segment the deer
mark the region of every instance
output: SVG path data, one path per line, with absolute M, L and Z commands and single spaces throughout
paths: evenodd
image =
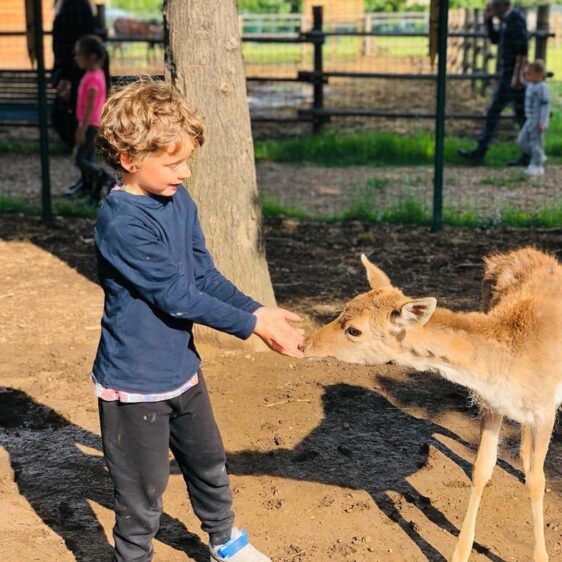
M 549 561 L 544 536 L 544 502 L 545 482 L 544 465 L 558 409 L 562 401 L 562 266 L 556 258 L 533 248 L 528 247 L 501 254 L 490 255 L 484 259 L 481 311 L 457 312 L 437 307 L 436 297 L 410 298 L 392 284 L 388 276 L 365 256 L 361 256 L 371 290 L 357 296 L 347 303 L 338 318 L 319 329 L 306 339 L 304 351 L 307 358 L 333 357 L 344 362 L 366 364 L 385 364 L 391 362 L 422 372 L 433 372 L 469 390 L 481 409 L 480 440 L 472 471 L 470 496 L 467 509 L 451 562 L 468 562 L 473 547 L 477 514 L 484 489 L 491 478 L 496 461 L 500 429 L 504 416 L 521 425 L 520 456 L 531 501 L 534 539 L 533 562 Z

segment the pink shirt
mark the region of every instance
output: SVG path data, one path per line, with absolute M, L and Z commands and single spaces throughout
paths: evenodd
M 79 83 L 76 113 L 77 119 L 81 122 L 84 118 L 86 106 L 87 95 L 88 89 L 94 89 L 96 93 L 93 109 L 88 125 L 99 126 L 102 109 L 106 99 L 106 82 L 104 74 L 100 68 L 86 72 Z

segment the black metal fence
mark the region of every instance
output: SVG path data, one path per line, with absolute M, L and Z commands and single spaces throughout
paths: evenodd
M 285 102 L 254 104 L 251 118 L 255 122 L 310 122 L 315 133 L 333 117 L 377 118 L 434 119 L 434 85 L 437 75 L 425 54 L 428 48 L 428 31 L 378 30 L 337 30 L 325 28 L 322 7 L 314 7 L 311 29 L 286 35 L 254 33 L 242 36 L 246 46 L 254 45 L 275 46 L 278 53 L 290 46 L 311 46 L 307 53 L 308 61 L 301 55 L 299 63 L 303 68 L 290 72 L 280 64 L 261 62 L 259 58 L 247 60 L 247 78 L 251 108 L 253 96 L 266 102 L 268 97 L 285 97 Z M 481 10 L 466 10 L 464 21 L 448 27 L 449 55 L 447 62 L 447 79 L 454 90 L 457 83 L 469 102 L 476 94 L 483 94 L 497 76 L 496 49 L 490 42 L 485 31 Z M 536 28 L 528 34 L 534 42 L 535 58 L 546 59 L 548 38 L 554 36 L 549 27 L 549 6 L 538 6 L 536 13 Z M 406 69 L 398 57 L 387 56 L 386 61 L 373 52 L 373 40 L 377 40 L 399 52 L 404 39 L 416 40 L 408 46 L 417 56 L 411 56 L 407 61 L 412 68 Z M 479 120 L 484 118 L 483 113 L 472 110 L 469 103 L 458 103 L 447 111 L 446 118 L 450 120 Z M 392 98 L 381 101 L 374 90 L 388 88 L 392 81 L 400 86 L 400 91 L 394 90 Z M 355 51 L 355 59 L 344 60 L 346 45 Z M 340 42 L 340 57 L 334 55 L 331 43 Z M 411 103 L 412 93 L 417 99 L 415 105 Z M 284 58 L 289 58 L 287 49 Z

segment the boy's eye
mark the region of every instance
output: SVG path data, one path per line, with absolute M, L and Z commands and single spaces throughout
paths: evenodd
M 176 169 L 187 163 L 186 161 L 181 161 L 183 162 L 174 163 L 167 166 L 174 169 Z

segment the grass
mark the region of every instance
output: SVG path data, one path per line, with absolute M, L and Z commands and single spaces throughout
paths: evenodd
M 480 184 L 483 185 L 498 187 L 514 188 L 519 186 L 523 183 L 528 181 L 528 178 L 521 172 L 519 172 L 514 175 L 509 176 L 501 177 L 488 176 L 481 179 Z
M 315 215 L 296 205 L 285 206 L 273 197 L 263 197 L 261 202 L 263 218 L 292 218 L 300 220 L 331 222 L 358 220 L 369 223 L 384 223 L 426 226 L 431 225 L 431 214 L 427 206 L 410 195 L 405 195 L 396 202 L 383 209 L 376 209 L 366 193 L 351 201 L 349 208 L 337 215 Z M 536 211 L 528 212 L 510 207 L 501 210 L 497 219 L 481 215 L 472 209 L 460 210 L 444 208 L 443 224 L 463 228 L 479 228 L 502 226 L 522 228 L 535 227 L 549 228 L 562 226 L 562 201 L 556 204 Z M 53 215 L 58 216 L 85 218 L 95 218 L 99 207 L 83 201 L 64 199 L 58 199 L 53 202 Z M 0 214 L 20 214 L 28 216 L 38 216 L 41 212 L 40 205 L 21 198 L 0 195 Z
M 246 63 L 254 64 L 275 65 L 294 64 L 298 62 L 310 62 L 312 58 L 312 48 L 308 45 L 284 44 L 263 44 L 248 42 L 243 42 L 243 52 Z M 424 37 L 373 37 L 369 39 L 374 53 L 380 57 L 396 59 L 405 58 L 409 61 L 412 57 L 426 59 L 428 50 L 428 40 Z M 328 37 L 324 49 L 325 65 L 328 66 L 334 63 L 361 59 L 366 39 L 354 37 Z M 553 72 L 555 80 L 562 80 L 562 43 L 556 46 L 554 41 L 550 40 L 548 44 L 547 61 L 548 70 Z M 531 58 L 534 58 L 534 41 L 531 41 Z M 140 52 L 137 56 L 147 56 Z
M 409 134 L 398 134 L 390 132 L 366 131 L 354 133 L 341 133 L 334 130 L 319 135 L 278 141 L 256 141 L 255 146 L 256 159 L 283 162 L 305 162 L 328 166 L 339 167 L 363 165 L 377 167 L 393 165 L 432 165 L 434 158 L 434 137 L 432 133 L 422 131 Z M 499 142 L 491 146 L 486 159 L 487 164 L 494 167 L 503 166 L 518 155 L 518 149 L 513 143 Z M 445 141 L 445 163 L 449 165 L 461 165 L 467 162 L 457 155 L 457 148 L 470 148 L 474 146 L 473 141 L 456 137 L 447 137 Z M 556 151 L 550 146 L 546 149 L 551 156 L 562 157 L 562 141 Z
M 97 216 L 98 206 L 84 201 L 65 199 L 57 199 L 53 201 L 53 215 L 60 216 L 86 218 L 94 218 Z M 0 198 L 0 214 L 21 214 L 31 216 L 36 216 L 41 214 L 41 207 L 39 203 L 34 203 L 24 199 L 15 197 L 2 195 Z
M 271 197 L 266 198 L 261 205 L 264 218 L 293 218 L 301 220 L 328 222 L 348 221 L 355 220 L 368 223 L 384 223 L 429 226 L 432 220 L 431 213 L 425 205 L 411 196 L 406 195 L 397 202 L 383 209 L 376 209 L 371 206 L 363 205 L 360 200 L 353 201 L 348 209 L 338 215 L 315 215 L 295 205 L 288 207 L 283 205 Z M 536 211 L 528 212 L 510 207 L 502 209 L 499 213 L 499 218 L 493 218 L 482 215 L 472 209 L 461 210 L 444 208 L 443 223 L 455 227 L 472 229 L 476 228 L 505 227 L 523 228 L 536 227 L 549 228 L 562 226 L 562 201 L 556 204 Z
M 288 217 L 303 220 L 309 220 L 313 217 L 309 213 L 297 205 L 292 205 L 288 206 L 284 205 L 275 198 L 270 196 L 263 196 L 261 200 L 262 215 L 266 218 Z
M 35 154 L 39 153 L 40 149 L 39 141 L 37 140 L 0 139 L 0 154 L 20 154 L 24 155 L 31 154 Z M 49 152 L 51 155 L 58 154 L 69 154 L 69 149 L 62 142 L 49 140 Z
M 374 177 L 368 179 L 366 183 L 367 188 L 374 191 L 382 190 L 387 187 L 390 183 L 390 179 L 386 178 L 378 178 Z
M 315 136 L 301 137 L 284 140 L 256 141 L 255 146 L 256 159 L 283 162 L 311 163 L 335 167 L 363 165 L 377 167 L 394 165 L 433 165 L 434 153 L 434 136 L 432 132 L 419 130 L 408 134 L 399 134 L 390 132 L 364 131 L 353 133 L 343 133 L 332 130 Z M 553 113 L 546 139 L 546 151 L 552 163 L 562 163 L 562 83 L 556 83 L 551 86 L 551 96 L 553 100 Z M 519 149 L 515 142 L 500 141 L 492 144 L 486 158 L 487 165 L 494 167 L 505 166 L 508 161 L 519 156 Z M 466 161 L 457 154 L 457 149 L 475 147 L 474 140 L 449 136 L 445 140 L 445 164 L 450 165 L 466 165 Z

